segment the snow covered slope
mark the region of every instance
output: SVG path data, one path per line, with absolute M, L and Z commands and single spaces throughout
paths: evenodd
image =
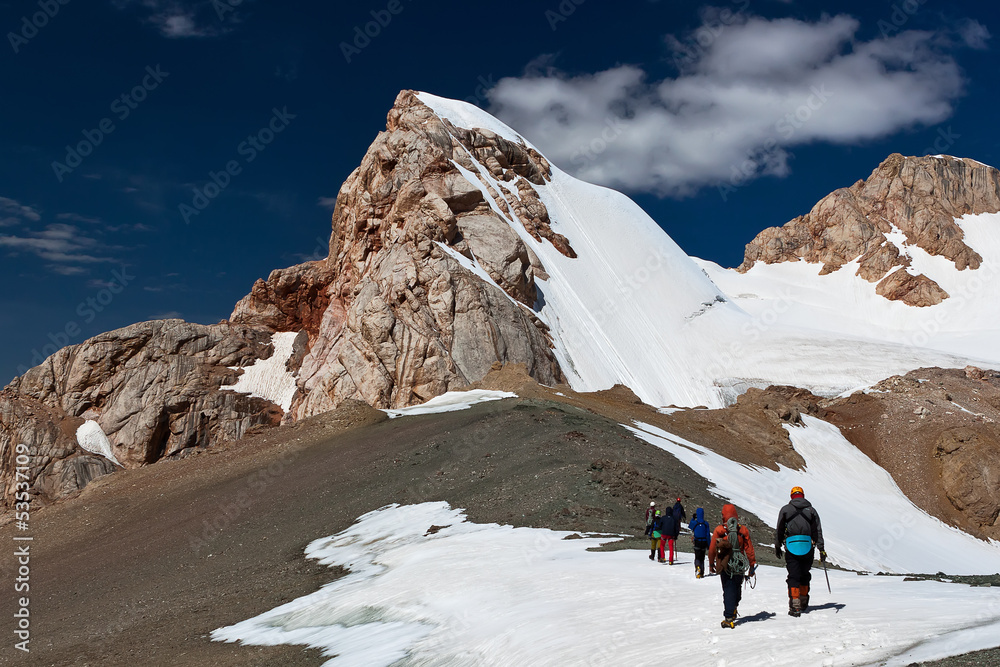
M 629 386 L 645 402 L 659 406 L 669 405 L 722 407 L 751 386 L 794 384 L 829 396 L 923 366 L 962 367 L 976 356 L 963 351 L 955 354 L 868 338 L 860 330 L 844 332 L 795 325 L 780 319 L 787 306 L 769 301 L 750 312 L 735 304 L 709 277 L 641 208 L 621 193 L 579 181 L 553 166 L 551 182 L 533 187 L 548 210 L 553 232 L 566 236 L 578 256 L 569 259 L 546 240 L 536 241 L 515 214 L 502 211 L 490 193 L 491 188 L 510 204 L 518 196 L 516 187 L 499 181 L 470 155 L 476 172 L 457 167 L 539 258 L 550 278 L 535 281 L 540 291 L 538 315 L 551 329 L 556 356 L 575 390 L 594 391 L 619 383 Z M 477 107 L 420 92 L 419 99 L 441 117 L 460 127 L 488 129 L 510 140 L 530 144 L 511 129 Z M 797 324 L 814 325 L 805 317 Z
M 964 242 L 983 257 L 980 269 L 959 271 L 953 262 L 941 256 L 932 256 L 917 246 L 908 244 L 902 234 L 889 235 L 889 239 L 913 264 L 906 270 L 912 275 L 924 274 L 939 284 L 951 296 L 940 304 L 917 309 L 898 301 L 890 301 L 876 294 L 876 285 L 856 276 L 857 260 L 828 275 L 820 276 L 821 264 L 803 262 L 757 263 L 744 275 L 711 262 L 697 260 L 715 282 L 747 312 L 758 317 L 770 312 L 776 324 L 823 329 L 827 331 L 981 358 L 996 363 L 1000 360 L 1000 256 L 1000 214 L 986 214 L 959 217 L 955 222 L 965 234 Z
M 591 665 L 791 665 L 908 664 L 994 646 L 1000 629 L 1000 593 L 996 589 L 829 572 L 833 595 L 822 586 L 813 587 L 813 610 L 799 618 L 788 617 L 784 568 L 759 567 L 756 588 L 746 590 L 739 608 L 741 621 L 734 630 L 720 628 L 722 598 L 717 576 L 695 580 L 689 554 L 678 568 L 648 562 L 643 551 L 587 552 L 608 538 L 563 539 L 570 533 L 467 522 L 462 512 L 440 502 L 409 506 L 392 506 L 364 515 L 354 526 L 336 535 L 311 542 L 305 553 L 326 565 L 345 567 L 350 573 L 312 593 L 246 621 L 212 632 L 212 639 L 256 645 L 299 644 L 321 649 L 329 665 Z M 778 637 L 795 635 L 794 649 Z M 489 554 L 489 567 L 483 567 L 483 554 Z
M 712 492 L 751 511 L 769 526 L 775 526 L 778 513 L 793 486 L 801 486 L 820 513 L 828 552 L 832 562 L 848 568 L 873 572 L 915 573 L 990 574 L 1000 572 L 1000 544 L 982 541 L 944 523 L 915 506 L 896 485 L 891 476 L 848 441 L 835 426 L 810 416 L 803 416 L 805 427 L 787 427 L 795 451 L 806 461 L 804 470 L 795 470 L 780 466 L 778 471 L 736 463 L 696 444 L 647 424 L 625 426 L 639 437 L 671 453 L 697 473 L 715 484 Z M 773 545 L 773 534 L 754 537 L 759 542 Z

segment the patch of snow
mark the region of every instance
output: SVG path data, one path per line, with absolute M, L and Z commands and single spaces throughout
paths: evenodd
M 288 412 L 297 389 L 296 378 L 287 368 L 287 363 L 293 352 L 293 346 L 297 332 L 282 332 L 273 334 L 272 341 L 274 352 L 268 359 L 258 360 L 252 365 L 243 369 L 243 373 L 234 385 L 223 386 L 219 389 L 248 394 L 254 397 L 262 398 L 280 406 L 284 412 Z M 239 370 L 238 366 L 231 370 Z
M 685 408 L 671 407 L 662 407 L 657 409 L 657 412 L 661 414 L 670 415 L 675 413 L 680 412 L 685 410 Z
M 713 484 L 712 492 L 752 512 L 769 526 L 775 526 L 779 509 L 788 502 L 789 490 L 800 485 L 821 516 L 826 549 L 832 562 L 848 568 L 876 572 L 912 573 L 989 574 L 1000 572 L 1000 543 L 979 540 L 932 517 L 914 505 L 897 486 L 891 476 L 847 440 L 835 426 L 811 416 L 803 416 L 804 427 L 786 427 L 795 450 L 806 462 L 802 471 L 780 466 L 777 471 L 733 462 L 705 448 L 656 427 L 642 423 L 626 427 L 637 436 L 668 452 Z
M 77 441 L 80 447 L 88 451 L 104 457 L 119 466 L 123 467 L 116 458 L 111 444 L 105 433 L 99 423 L 93 420 L 88 420 L 77 429 L 76 434 Z
M 468 409 L 475 404 L 509 398 L 516 398 L 517 394 L 510 392 L 477 389 L 466 391 L 452 391 L 433 398 L 422 404 L 404 408 L 383 410 L 392 418 L 417 415 L 434 414 Z
M 758 567 L 756 589 L 745 591 L 739 611 L 742 621 L 735 630 L 721 629 L 722 597 L 717 577 L 694 579 L 689 554 L 682 554 L 682 567 L 668 567 L 648 562 L 644 551 L 588 552 L 607 538 L 564 539 L 572 533 L 468 522 L 461 511 L 442 502 L 408 506 L 393 505 L 367 514 L 346 531 L 309 543 L 305 554 L 327 566 L 347 568 L 349 573 L 319 590 L 250 619 L 212 632 L 212 640 L 257 645 L 297 644 L 320 649 L 329 667 L 409 665 L 658 665 L 669 655 L 671 662 L 696 667 L 715 667 L 720 664 L 817 665 L 872 664 L 916 655 L 926 661 L 996 644 L 1000 623 L 1000 591 L 926 581 L 906 583 L 897 577 L 860 577 L 851 572 L 831 571 L 832 596 L 819 584 L 812 589 L 813 610 L 799 618 L 788 618 L 784 568 Z M 776 638 L 794 636 L 794 650 Z

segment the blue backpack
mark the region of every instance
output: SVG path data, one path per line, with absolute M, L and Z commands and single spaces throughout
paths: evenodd
M 692 533 L 695 540 L 700 541 L 708 541 L 710 536 L 710 528 L 707 522 L 703 520 L 699 521 L 696 520 L 693 524 L 692 529 Z

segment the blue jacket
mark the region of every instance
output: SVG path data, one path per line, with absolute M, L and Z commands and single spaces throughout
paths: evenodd
M 690 522 L 689 527 L 695 540 L 703 543 L 707 545 L 710 541 L 711 537 L 711 528 L 708 523 L 704 520 L 704 508 L 697 508 L 695 517 Z

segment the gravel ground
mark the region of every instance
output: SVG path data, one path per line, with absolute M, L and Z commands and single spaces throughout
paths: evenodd
M 319 653 L 296 647 L 244 647 L 208 641 L 212 629 L 238 622 L 312 591 L 340 575 L 303 558 L 303 548 L 312 540 L 348 528 L 358 516 L 388 504 L 443 500 L 467 510 L 470 520 L 584 532 L 622 533 L 636 536 L 610 549 L 637 547 L 636 563 L 647 565 L 643 513 L 651 498 L 663 506 L 682 496 L 689 515 L 700 504 L 712 521 L 719 516 L 722 502 L 707 492 L 706 482 L 668 454 L 632 436 L 613 421 L 572 405 L 536 398 L 485 403 L 464 411 L 394 420 L 361 404 L 349 404 L 336 412 L 263 433 L 215 451 L 101 478 L 77 497 L 31 514 L 31 653 L 26 655 L 9 648 L 0 654 L 2 664 L 95 666 L 156 665 L 198 666 L 319 665 Z M 771 531 L 748 514 L 747 523 L 757 543 L 771 542 Z M 0 599 L 0 614 L 12 619 L 14 600 L 11 594 Z M 759 561 L 777 565 L 771 549 L 759 548 Z M 14 564 L 8 548 L 0 561 L 8 576 Z M 0 539 L 11 545 L 13 525 L 0 528 Z M 949 665 L 994 663 L 945 662 Z

